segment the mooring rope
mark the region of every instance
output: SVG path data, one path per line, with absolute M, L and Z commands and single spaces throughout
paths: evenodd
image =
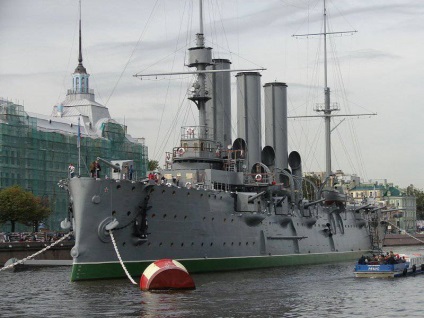
M 422 243 L 424 243 L 424 241 L 419 239 L 420 238 L 417 238 L 410 234 L 405 231 L 404 230 L 405 234 L 407 235 Z M 393 226 L 401 231 L 403 231 L 401 228 L 392 223 L 388 221 L 385 221 L 389 224 Z
M 119 261 L 124 271 L 129 279 L 132 283 L 132 284 L 137 285 L 137 284 L 133 279 L 129 273 L 123 262 L 119 252 L 113 235 L 112 230 L 109 230 L 110 237 L 111 237 L 114 248 Z
M 13 263 L 0 269 L 0 271 L 2 271 L 11 268 L 15 266 L 23 263 L 28 260 L 33 258 L 38 255 L 44 252 L 52 247 L 56 245 L 70 236 L 73 232 L 71 231 L 58 240 L 54 242 L 50 245 L 35 253 L 23 259 Z

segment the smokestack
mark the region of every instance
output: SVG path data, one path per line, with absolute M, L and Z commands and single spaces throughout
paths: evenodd
M 230 72 L 218 72 L 216 73 L 209 73 L 207 76 L 207 83 L 206 83 L 209 95 L 212 99 L 206 102 L 206 115 L 208 124 L 213 130 L 213 139 L 220 144 L 224 149 L 231 144 L 231 87 Z M 213 64 L 207 67 L 207 69 L 218 70 L 226 70 L 230 69 L 231 62 L 227 59 L 213 59 Z
M 285 83 L 277 82 L 267 83 L 264 86 L 265 124 L 265 142 L 266 146 L 270 146 L 274 149 L 275 155 L 275 167 L 281 169 L 286 169 L 288 166 L 288 148 L 287 125 L 287 86 Z
M 238 138 L 243 138 L 247 145 L 247 165 L 249 171 L 256 162 L 261 162 L 261 109 L 260 107 L 261 103 L 260 80 L 261 75 L 257 72 L 241 72 L 236 75 L 237 81 L 237 126 Z

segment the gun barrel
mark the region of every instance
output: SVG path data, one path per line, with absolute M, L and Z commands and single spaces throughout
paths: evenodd
M 102 158 L 98 157 L 97 156 L 97 160 L 98 160 L 110 167 L 120 172 L 121 171 L 121 167 L 119 165 L 115 165 L 112 163 Z
M 249 203 L 253 202 L 255 199 L 261 196 L 267 192 L 265 191 L 263 191 L 255 195 L 249 197 L 248 200 Z
M 304 208 L 307 208 L 313 205 L 315 205 L 324 201 L 325 201 L 325 199 L 322 199 L 315 201 L 304 204 Z

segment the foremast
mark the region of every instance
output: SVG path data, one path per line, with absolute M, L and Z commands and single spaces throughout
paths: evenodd
M 175 147 L 172 153 L 166 153 L 166 162 L 183 161 L 221 161 L 224 151 L 222 138 L 216 137 L 217 133 L 214 121 L 214 116 L 207 109 L 209 106 L 207 102 L 212 99 L 212 94 L 207 90 L 206 82 L 209 74 L 212 76 L 217 73 L 242 72 L 261 71 L 265 68 L 245 69 L 238 69 L 238 70 L 226 68 L 223 64 L 231 64 L 229 60 L 220 59 L 212 60 L 212 48 L 205 47 L 205 43 L 203 31 L 203 1 L 199 0 L 199 33 L 196 34 L 196 46 L 188 49 L 189 50 L 187 67 L 196 67 L 197 70 L 182 72 L 144 74 L 135 74 L 134 77 L 145 77 L 169 75 L 194 74 L 196 78 L 191 87 L 188 99 L 195 103 L 199 112 L 199 121 L 198 126 L 191 126 L 181 127 L 181 142 L 179 147 Z
M 199 135 L 203 135 L 207 130 L 208 123 L 206 113 L 206 103 L 210 98 L 206 89 L 206 73 L 202 72 L 206 70 L 207 66 L 212 65 L 212 48 L 208 47 L 205 47 L 204 43 L 203 24 L 203 15 L 202 0 L 199 0 L 199 33 L 196 34 L 196 47 L 189 48 L 189 56 L 188 67 L 195 67 L 199 73 L 197 73 L 196 78 L 191 89 L 191 95 L 188 99 L 192 100 L 197 105 L 199 112 L 199 125 L 202 131 Z

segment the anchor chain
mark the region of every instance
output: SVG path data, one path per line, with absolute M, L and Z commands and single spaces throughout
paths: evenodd
M 114 236 L 113 235 L 112 230 L 109 230 L 109 232 L 114 248 L 119 261 L 124 271 L 129 279 L 132 283 L 132 284 L 137 285 L 137 284 L 133 279 L 129 273 L 123 262 L 117 247 Z
M 56 245 L 70 236 L 73 232 L 71 231 L 58 240 L 54 242 L 50 245 L 35 253 L 23 259 L 9 265 L 0 269 L 0 271 L 6 270 L 7 269 L 12 268 L 17 265 L 21 264 L 28 260 L 33 258 L 38 255 L 44 252 L 52 247 Z

